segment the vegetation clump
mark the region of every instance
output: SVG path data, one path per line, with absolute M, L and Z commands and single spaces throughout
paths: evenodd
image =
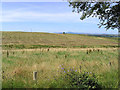
M 96 77 L 95 73 L 89 72 L 84 72 L 86 71 L 82 72 L 80 71 L 76 69 L 76 70 L 73 68 L 68 69 L 68 70 L 63 67 L 60 65 L 60 69 L 62 70 L 59 71 L 61 75 L 60 76 L 57 80 L 55 77 L 56 82 L 58 83 L 60 81 L 61 83 L 60 79 L 64 81 L 64 87 L 71 88 L 82 88 L 89 89 L 102 88 L 102 85 L 98 82 L 97 75 Z M 63 85 L 63 84 L 59 83 L 59 84 Z

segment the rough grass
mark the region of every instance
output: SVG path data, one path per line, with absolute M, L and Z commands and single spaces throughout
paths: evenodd
M 101 37 L 89 36 L 85 35 L 69 34 L 60 34 L 46 33 L 26 32 L 2 32 L 2 40 L 3 40 L 2 44 L 5 45 L 26 45 L 24 46 L 29 45 L 27 46 L 32 45 L 41 45 L 45 46 L 43 45 L 54 46 L 62 46 L 66 47 L 79 46 L 85 46 L 83 45 L 87 46 L 92 45 L 90 46 L 97 45 L 113 45 L 113 46 L 118 44 L 118 40 L 117 39 L 113 39 Z
M 68 70 L 72 68 L 72 69 L 83 72 L 92 72 L 96 74 L 98 79 L 98 83 L 99 83 L 106 88 L 117 88 L 118 86 L 118 51 L 114 49 L 113 51 L 112 48 L 114 48 L 118 47 L 118 42 L 117 38 L 115 39 L 101 37 L 89 36 L 85 35 L 65 34 L 42 33 L 37 33 L 31 32 L 33 33 L 25 32 L 3 32 L 2 35 L 2 44 L 3 49 L 7 50 L 9 52 L 3 52 L 2 64 L 3 76 L 3 80 L 2 82 L 3 88 L 13 88 L 11 87 L 18 88 L 51 88 L 70 87 L 70 86 L 66 80 L 65 82 L 62 78 L 61 80 L 61 75 L 59 71 L 61 71 L 61 69 L 60 65 L 61 65 Z M 37 71 L 38 72 L 37 77 L 37 81 L 33 81 L 33 71 Z M 93 52 L 87 53 L 87 48 L 94 48 Z M 94 49 L 97 48 L 103 48 L 103 47 L 109 50 L 102 50 Z M 28 51 L 24 51 L 24 49 L 33 49 L 35 50 Z M 86 48 L 86 50 L 80 51 L 79 47 L 80 48 Z M 15 51 L 13 50 L 16 49 L 21 49 L 23 50 Z M 57 76 L 58 80 L 56 83 L 55 77 Z M 49 48 L 50 50 L 47 49 Z M 41 49 L 39 50 L 36 49 Z M 76 50 L 73 49 L 78 49 Z
M 99 83 L 100 83 L 107 88 L 117 88 L 118 82 L 118 59 L 117 61 L 118 56 L 118 52 L 117 50 L 103 51 L 94 51 L 88 54 L 86 52 L 88 51 L 73 51 L 67 50 L 65 51 L 30 51 L 32 52 L 23 51 L 15 52 L 15 50 L 13 55 L 13 51 L 7 51 L 9 52 L 9 56 L 7 58 L 7 54 L 5 51 L 3 54 L 3 61 L 2 59 L 3 65 L 3 77 L 4 75 L 3 84 L 3 88 L 10 87 L 18 88 L 22 87 L 29 88 L 37 87 L 41 88 L 60 87 L 69 87 L 64 80 L 60 79 L 56 82 L 55 83 L 54 77 L 60 77 L 60 75 L 58 71 L 62 68 L 58 67 L 63 64 L 63 67 L 67 69 L 73 68 L 74 69 L 79 71 L 81 65 L 81 71 L 91 72 L 95 73 L 98 77 L 98 79 Z M 33 81 L 33 71 L 37 71 L 38 73 L 37 82 L 35 81 Z M 110 64 L 111 61 L 111 66 Z

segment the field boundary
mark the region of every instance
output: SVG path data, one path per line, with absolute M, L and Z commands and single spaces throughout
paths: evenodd
M 43 48 L 39 49 L 19 49 L 15 50 L 17 49 L 11 50 L 2 50 L 2 52 L 13 51 L 80 51 L 93 50 L 118 50 L 118 48 Z
M 48 48 L 117 48 L 120 46 L 116 45 L 86 45 L 72 46 L 61 46 L 47 45 L 0 45 L 1 46 L 3 50 L 8 50 L 17 49 L 15 50 L 20 49 L 35 49 Z

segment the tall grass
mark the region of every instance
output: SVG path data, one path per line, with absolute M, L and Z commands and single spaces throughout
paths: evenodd
M 117 50 L 103 51 L 92 51 L 92 52 L 88 54 L 86 52 L 88 51 L 73 51 L 69 50 L 63 51 L 54 51 L 50 50 L 48 51 L 33 51 L 27 52 L 29 51 L 24 51 L 14 52 L 14 54 L 13 55 L 13 51 L 7 51 L 9 52 L 9 56 L 7 58 L 7 52 L 4 52 L 3 55 L 3 61 L 2 59 L 3 65 L 3 88 L 10 87 L 18 88 L 19 87 L 23 87 L 27 88 L 27 87 L 31 88 L 34 87 L 41 88 L 60 87 L 70 87 L 68 83 L 66 86 L 65 85 L 65 80 L 60 79 L 61 75 L 59 72 L 60 68 L 60 65 L 63 65 L 66 70 L 68 70 L 72 68 L 78 71 L 79 71 L 80 67 L 82 72 L 90 72 L 95 73 L 96 76 L 98 76 L 98 82 L 102 85 L 107 88 L 116 88 L 118 83 L 118 76 L 117 78 L 118 72 L 118 62 L 117 57 L 118 59 L 118 54 Z M 33 71 L 37 71 L 38 73 L 37 77 L 37 81 L 34 81 L 33 78 Z M 58 82 L 55 81 L 55 77 L 58 77 Z M 111 61 L 111 65 L 110 63 Z

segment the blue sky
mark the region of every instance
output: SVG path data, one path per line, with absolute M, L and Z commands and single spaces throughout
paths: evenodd
M 2 21 L 2 31 L 14 31 L 37 32 L 51 32 L 49 33 L 58 32 L 73 32 L 97 34 L 118 34 L 118 32 L 117 30 L 113 30 L 109 29 L 107 32 L 106 29 L 102 28 L 98 28 L 97 23 L 98 25 L 99 21 L 97 18 L 89 18 L 84 20 L 80 20 L 80 17 L 81 13 L 73 13 L 71 7 L 69 7 L 69 3 L 67 2 L 5 2 L 3 3 L 2 4 L 2 20 L 0 20 L 1 23 Z

